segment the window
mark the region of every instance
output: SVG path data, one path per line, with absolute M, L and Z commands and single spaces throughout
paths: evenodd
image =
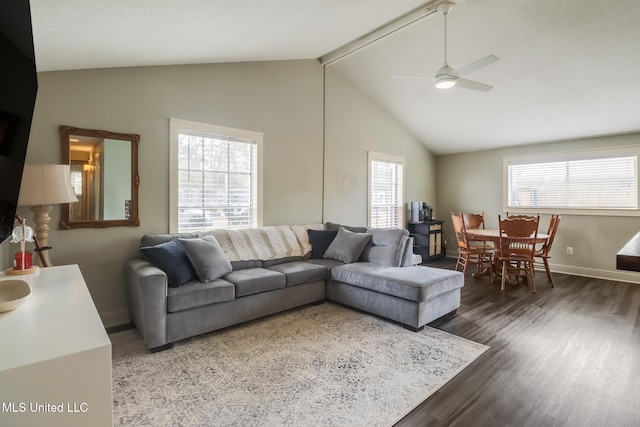
M 395 156 L 371 152 L 368 155 L 369 172 L 368 176 L 369 184 L 368 186 L 369 190 L 368 199 L 369 203 L 368 212 L 368 227 L 387 227 L 404 228 L 404 158 Z
M 171 151 L 171 201 L 170 228 L 172 232 L 186 232 L 203 231 L 220 228 L 246 228 L 262 226 L 261 199 L 261 156 L 262 134 L 260 133 L 205 124 L 172 119 L 170 123 Z
M 506 209 L 530 209 L 544 212 L 544 209 L 576 211 L 573 213 L 597 213 L 610 214 L 638 210 L 638 162 L 639 146 L 588 150 L 537 155 L 509 157 L 504 157 L 504 196 Z
M 73 163 L 70 166 L 71 184 L 76 195 L 77 196 L 82 196 L 83 192 L 83 180 L 82 173 L 83 175 L 82 165 Z

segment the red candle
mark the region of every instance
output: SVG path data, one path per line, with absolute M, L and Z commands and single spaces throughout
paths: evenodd
M 19 251 L 14 254 L 14 270 L 22 270 L 22 252 Z M 24 256 L 24 270 L 32 268 L 32 252 L 28 251 L 30 252 L 25 251 Z

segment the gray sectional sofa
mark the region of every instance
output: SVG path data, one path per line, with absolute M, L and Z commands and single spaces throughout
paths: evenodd
M 398 322 L 413 330 L 417 330 L 434 320 L 457 309 L 460 303 L 460 289 L 464 284 L 464 275 L 456 271 L 412 265 L 412 241 L 406 230 L 352 228 L 329 223 L 306 226 L 275 226 L 236 230 L 218 230 L 197 234 L 144 235 L 141 240 L 141 257 L 125 261 L 124 275 L 131 318 L 151 351 L 169 348 L 173 342 L 307 304 L 330 300 Z

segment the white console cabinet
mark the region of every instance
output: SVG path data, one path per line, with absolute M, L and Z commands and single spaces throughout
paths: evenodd
M 36 275 L 12 276 L 0 275 L 0 279 L 23 279 L 31 284 L 32 294 L 23 305 L 13 311 L 0 314 L 0 426 L 93 426 L 112 426 L 111 344 L 77 265 L 42 268 Z

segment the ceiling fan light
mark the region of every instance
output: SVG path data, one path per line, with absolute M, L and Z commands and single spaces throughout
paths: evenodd
M 435 83 L 436 88 L 441 89 L 447 89 L 452 87 L 455 86 L 456 82 L 456 78 L 452 76 L 443 76 L 439 78 L 438 77 Z

